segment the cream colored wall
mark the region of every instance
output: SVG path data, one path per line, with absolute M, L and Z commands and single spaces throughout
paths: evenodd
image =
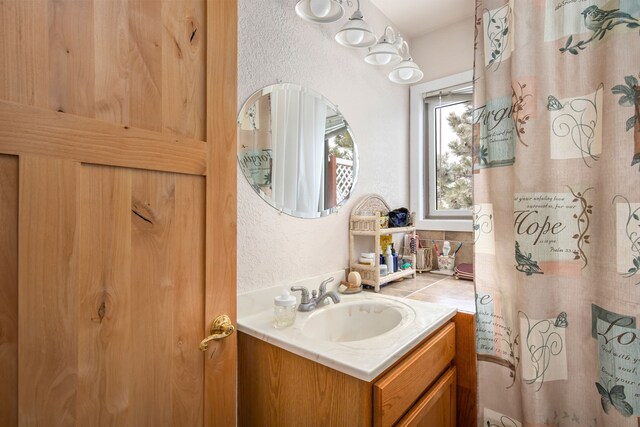
M 474 25 L 474 18 L 470 18 L 452 25 L 433 31 L 409 41 L 411 55 L 416 63 L 420 66 L 425 75 L 421 83 L 455 74 L 472 69 L 473 65 Z
M 364 194 L 375 192 L 382 195 L 392 207 L 409 206 L 408 146 L 409 92 L 407 87 L 395 85 L 387 79 L 388 69 L 372 67 L 363 61 L 365 51 L 344 48 L 335 42 L 334 35 L 345 21 L 326 25 L 310 24 L 297 17 L 294 11 L 295 1 L 275 0 L 244 0 L 239 2 L 238 75 L 238 101 L 239 107 L 255 91 L 278 80 L 300 84 L 319 92 L 336 104 L 351 125 L 360 153 L 360 172 L 354 196 L 338 213 L 324 218 L 303 220 L 280 214 L 258 197 L 242 175 L 238 172 L 238 292 L 288 283 L 348 267 L 348 220 L 350 210 Z M 361 1 L 364 18 L 379 33 L 389 24 L 384 16 L 366 0 Z M 348 8 L 347 13 L 355 11 Z

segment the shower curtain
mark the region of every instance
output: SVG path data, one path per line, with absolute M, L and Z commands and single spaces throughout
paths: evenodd
M 552 427 L 640 426 L 640 0 L 597 1 L 593 0 L 480 0 L 476 2 L 476 26 L 474 76 L 474 213 L 476 281 L 476 347 L 478 362 L 478 425 L 487 427 L 544 426 Z

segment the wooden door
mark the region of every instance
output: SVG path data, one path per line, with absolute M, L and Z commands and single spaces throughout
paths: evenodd
M 235 325 L 236 187 L 235 138 L 236 94 L 236 0 L 7 0 L 0 3 L 0 389 L 0 425 L 130 426 L 156 425 L 197 426 L 235 426 L 236 335 L 212 343 L 205 354 L 198 348 L 215 316 L 228 313 Z

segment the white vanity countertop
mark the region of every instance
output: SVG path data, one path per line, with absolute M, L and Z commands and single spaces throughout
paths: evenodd
M 453 317 L 456 313 L 456 309 L 433 303 L 385 296 L 368 292 L 363 292 L 351 295 L 340 295 L 342 304 L 346 305 L 355 304 L 359 301 L 376 303 L 386 301 L 389 305 L 401 308 L 402 319 L 397 327 L 380 335 L 359 341 L 335 342 L 315 339 L 304 332 L 305 323 L 319 311 L 330 309 L 330 306 L 319 308 L 309 313 L 297 312 L 296 320 L 293 326 L 281 329 L 274 328 L 273 297 L 281 293 L 283 287 L 275 287 L 238 295 L 238 330 L 291 352 L 367 382 L 372 381 L 400 358 Z

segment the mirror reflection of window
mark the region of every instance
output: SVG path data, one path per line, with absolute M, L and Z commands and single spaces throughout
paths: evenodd
M 325 182 L 325 206 L 332 206 L 340 204 L 348 197 L 354 184 L 354 144 L 350 134 L 346 127 L 346 123 L 343 117 L 334 111 L 327 117 L 325 139 L 327 155 L 327 172 Z

